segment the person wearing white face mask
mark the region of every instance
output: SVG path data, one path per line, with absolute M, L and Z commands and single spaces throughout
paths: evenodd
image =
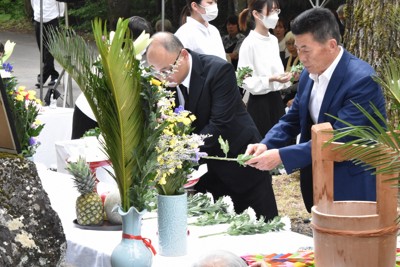
M 239 55 L 238 68 L 249 67 L 253 71 L 251 76 L 244 79 L 243 83 L 243 87 L 246 91 L 245 98 L 248 97 L 247 105 L 247 109 L 254 121 L 261 135 L 264 136 L 279 120 L 285 114 L 285 110 L 279 90 L 286 88 L 290 85 L 291 73 L 284 73 L 284 68 L 280 58 L 278 41 L 276 37 L 269 33 L 269 29 L 274 29 L 278 21 L 280 12 L 277 0 L 253 0 L 246 9 L 241 12 L 239 18 L 239 25 L 242 31 L 247 29 L 247 18 L 250 14 L 255 24 L 255 29 L 250 31 L 249 35 L 245 38 L 239 51 Z
M 217 28 L 211 24 L 209 22 L 215 19 L 218 15 L 218 7 L 215 0 L 186 0 L 186 6 L 184 7 L 190 11 L 190 15 L 186 19 L 186 23 L 181 26 L 176 32 L 175 34 L 185 47 L 195 52 L 203 54 L 214 55 L 226 60 L 226 55 L 220 34 Z

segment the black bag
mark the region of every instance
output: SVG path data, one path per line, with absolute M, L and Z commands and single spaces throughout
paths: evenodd
M 53 99 L 58 99 L 61 95 L 61 94 L 58 90 L 54 89 L 49 89 L 46 94 L 44 98 L 44 101 L 48 107 L 50 104 L 50 98 L 53 97 Z

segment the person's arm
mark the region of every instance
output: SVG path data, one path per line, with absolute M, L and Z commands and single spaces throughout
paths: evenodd
M 283 73 L 283 65 L 281 73 L 271 74 L 269 69 L 265 69 L 271 64 L 281 64 L 279 57 L 276 58 L 280 61 L 271 62 L 271 57 L 268 61 L 263 53 L 266 51 L 261 51 L 257 52 L 253 46 L 252 48 L 251 40 L 244 40 L 240 48 L 239 53 L 238 68 L 248 67 L 253 70 L 251 77 L 247 77 L 243 82 L 243 88 L 251 93 L 255 95 L 265 94 L 272 91 L 283 89 L 282 83 L 290 82 L 291 74 L 289 73 Z
M 215 76 L 204 86 L 209 88 L 207 94 L 210 94 L 210 114 L 208 122 L 200 131 L 200 134 L 211 134 L 212 137 L 205 139 L 205 145 L 201 148 L 206 152 L 217 147 L 219 152 L 218 137 L 221 135 L 224 139 L 232 134 L 233 129 L 237 131 L 237 125 L 235 125 L 236 114 L 238 111 L 238 105 L 241 105 L 240 95 L 237 86 L 235 73 L 232 65 L 227 63 L 228 64 L 214 64 L 213 69 L 209 71 Z M 237 135 L 241 133 L 236 132 Z

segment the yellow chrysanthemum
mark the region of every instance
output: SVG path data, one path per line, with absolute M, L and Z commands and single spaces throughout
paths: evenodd
M 166 180 L 164 174 L 159 181 L 160 186 L 161 185 L 165 185 L 166 184 Z
M 152 78 L 150 82 L 152 83 L 150 84 L 157 86 L 161 86 L 162 82 L 161 84 L 161 81 L 157 80 L 159 79 Z
M 31 92 L 32 92 L 36 93 L 33 91 L 28 91 L 28 99 L 31 100 L 35 100 L 36 99 L 34 94 L 31 94 Z
M 184 118 L 183 120 L 183 124 L 186 126 L 190 125 L 192 121 L 188 118 Z
M 23 101 L 24 99 L 24 98 L 21 94 L 17 94 L 19 95 L 16 95 L 15 99 L 18 101 Z

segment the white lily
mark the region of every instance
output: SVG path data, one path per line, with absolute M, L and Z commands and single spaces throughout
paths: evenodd
M 5 50 L 3 57 L 0 58 L 1 63 L 4 63 L 11 55 L 16 44 L 15 42 L 11 42 L 10 40 L 7 40 L 4 46 L 4 52 Z
M 144 30 L 134 42 L 134 46 L 135 56 L 137 60 L 141 60 L 142 59 L 142 55 L 145 50 L 150 43 L 151 43 L 152 39 L 150 38 L 150 34 L 147 33 L 146 34 Z

